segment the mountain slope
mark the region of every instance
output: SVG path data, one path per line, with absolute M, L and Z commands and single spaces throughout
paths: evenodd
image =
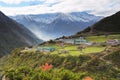
M 118 12 L 117 13 L 103 19 L 91 26 L 87 28 L 81 32 L 77 32 L 80 33 L 94 33 L 92 34 L 98 33 L 102 34 L 107 33 L 120 33 L 120 11 Z
M 48 40 L 49 39 L 60 37 L 64 35 L 67 36 L 71 35 L 86 28 L 86 27 L 91 25 L 97 21 L 101 19 L 101 17 L 96 16 L 89 14 L 85 12 L 75 12 L 71 13 L 55 13 L 47 14 L 31 15 L 22 15 L 14 16 L 10 17 L 12 18 L 25 26 L 39 37 L 42 39 Z
M 4 55 L 2 54 L 6 54 L 8 53 L 15 48 L 20 47 L 26 46 L 33 45 L 37 44 L 41 42 L 41 40 L 40 40 L 32 33 L 22 25 L 9 18 L 6 16 L 1 12 L 0 13 L 0 56 Z

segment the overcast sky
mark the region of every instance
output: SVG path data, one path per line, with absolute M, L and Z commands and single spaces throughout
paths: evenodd
M 0 0 L 0 10 L 6 14 L 7 15 L 13 16 L 13 15 L 30 14 L 37 14 L 52 13 L 61 12 L 65 13 L 70 12 L 77 12 L 86 11 L 93 14 L 101 16 L 107 16 L 112 14 L 115 13 L 120 10 L 120 0 Z

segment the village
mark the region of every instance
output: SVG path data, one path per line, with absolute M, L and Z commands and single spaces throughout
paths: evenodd
M 99 41 L 94 41 L 94 39 L 90 39 L 89 37 L 84 37 L 72 38 L 64 39 L 66 38 L 60 39 L 52 40 L 44 43 L 44 44 L 38 46 L 32 47 L 25 47 L 25 49 L 21 51 L 23 53 L 28 51 L 37 52 L 41 52 L 45 54 L 57 54 L 61 56 L 71 55 L 72 56 L 77 56 L 81 54 L 84 55 L 84 54 L 93 53 L 101 52 L 107 50 L 108 47 L 112 46 L 116 46 L 120 45 L 120 39 L 117 35 L 117 37 L 113 36 L 115 37 L 110 38 L 112 37 L 108 38 L 104 37 L 106 39 L 104 40 Z M 101 37 L 102 39 L 103 37 L 103 36 Z M 100 39 L 100 37 L 98 38 Z

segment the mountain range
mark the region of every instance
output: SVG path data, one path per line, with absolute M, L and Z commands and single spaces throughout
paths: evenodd
M 34 34 L 22 25 L 13 20 L 5 15 L 0 11 L 0 56 L 5 55 L 3 54 L 11 53 L 9 52 L 16 48 L 20 47 L 29 46 L 35 45 L 39 43 L 41 43 L 42 40 L 38 39 Z
M 36 34 L 36 36 L 44 40 L 47 40 L 56 38 L 60 37 L 64 35 L 64 36 L 68 36 L 76 33 L 77 32 L 82 30 L 93 24 L 98 21 L 102 18 L 104 17 L 99 16 L 95 16 L 91 14 L 89 14 L 86 12 L 73 12 L 71 13 L 52 13 L 46 14 L 30 15 L 25 15 L 9 16 L 13 19 L 22 24 L 35 34 Z

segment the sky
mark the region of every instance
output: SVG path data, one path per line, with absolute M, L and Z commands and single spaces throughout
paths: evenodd
M 120 0 L 0 0 L 0 11 L 1 11 L 7 15 L 10 16 L 20 15 L 37 14 L 54 13 L 60 12 L 64 13 L 75 12 L 79 12 L 86 11 L 97 16 L 106 16 L 116 13 L 118 11 L 120 11 Z

